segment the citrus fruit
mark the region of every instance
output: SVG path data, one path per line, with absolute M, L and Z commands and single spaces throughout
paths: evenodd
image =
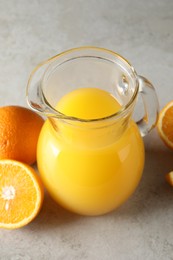
M 30 166 L 20 162 L 12 160 L 0 160 L 0 227 L 3 228 L 13 229 L 21 227 L 27 224 L 33 220 L 37 215 L 41 208 L 42 203 L 44 195 L 43 187 L 41 182 L 38 176 L 34 170 Z
M 170 172 L 165 175 L 165 176 L 168 183 L 172 186 L 173 186 L 173 171 Z
M 34 112 L 26 108 L 18 106 L 7 106 L 0 108 L 0 159 L 12 159 L 23 162 L 29 164 L 33 164 L 36 160 L 36 150 L 38 137 L 42 126 L 44 121 L 41 117 Z
M 158 131 L 160 136 L 166 145 L 172 149 L 173 149 L 173 101 L 171 101 L 160 111 L 159 118 L 157 126 L 158 126 Z

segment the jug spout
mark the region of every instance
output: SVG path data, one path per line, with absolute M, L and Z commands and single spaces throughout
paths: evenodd
M 41 85 L 42 83 L 42 78 L 49 64 L 49 61 L 48 61 L 37 66 L 32 72 L 29 78 L 26 91 L 26 96 L 27 102 L 30 108 L 34 110 L 35 112 L 39 113 L 43 116 L 48 116 L 46 117 L 53 116 L 57 116 L 57 112 L 58 113 L 54 108 L 49 105 L 45 97 L 44 96 Z

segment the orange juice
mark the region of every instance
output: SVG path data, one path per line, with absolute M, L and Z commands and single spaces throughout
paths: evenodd
M 43 127 L 39 138 L 37 156 L 38 167 L 45 185 L 50 193 L 56 201 L 66 208 L 74 212 L 85 215 L 97 215 L 106 213 L 114 209 L 124 202 L 135 190 L 141 177 L 144 163 L 144 151 L 143 142 L 137 127 L 131 119 L 127 118 L 120 120 L 109 119 L 90 122 L 72 121 L 64 119 L 52 119 L 46 121 Z M 94 88 L 81 88 L 73 91 L 64 96 L 58 103 L 56 108 L 60 112 L 66 115 L 83 119 L 96 119 L 108 117 L 115 113 L 122 108 L 115 98 L 106 91 Z
M 82 89 L 77 89 L 71 92 L 66 95 L 58 102 L 57 106 L 57 110 L 66 115 L 71 116 L 77 117 L 83 119 L 97 119 L 106 117 L 111 115 L 115 113 L 120 110 L 121 106 L 120 105 L 114 97 L 109 93 L 107 91 L 96 88 L 80 88 Z

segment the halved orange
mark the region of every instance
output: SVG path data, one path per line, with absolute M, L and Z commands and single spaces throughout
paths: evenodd
M 173 101 L 171 101 L 160 111 L 159 118 L 157 126 L 158 126 L 158 131 L 161 138 L 167 146 L 173 149 Z
M 22 227 L 30 222 L 36 217 L 40 210 L 43 201 L 44 193 L 43 186 L 40 179 L 34 169 L 30 167 L 30 166 L 20 162 L 12 160 L 0 160 L 0 227 L 3 228 L 13 229 Z

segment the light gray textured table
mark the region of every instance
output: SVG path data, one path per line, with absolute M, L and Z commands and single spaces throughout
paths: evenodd
M 161 107 L 173 98 L 173 0 L 148 0 L 144 1 L 136 0 L 94 0 L 88 1 L 76 0 L 51 0 L 47 1 L 35 0 L 31 1 L 25 0 L 0 0 L 0 106 L 12 104 L 27 106 L 25 99 L 25 89 L 30 72 L 38 63 L 64 50 L 74 47 L 85 45 L 92 45 L 112 49 L 127 58 L 134 66 L 139 74 L 146 76 L 156 87 Z M 50 260 L 84 260 L 169 260 L 173 260 L 173 190 L 165 181 L 164 174 L 173 169 L 173 153 L 164 147 L 155 130 L 144 139 L 146 150 L 146 162 L 143 177 L 138 188 L 132 197 L 116 211 L 101 217 L 83 217 L 70 213 L 58 207 L 47 194 L 40 215 L 29 225 L 21 229 L 12 231 L 0 230 L 0 260 L 29 260 L 33 259 Z

